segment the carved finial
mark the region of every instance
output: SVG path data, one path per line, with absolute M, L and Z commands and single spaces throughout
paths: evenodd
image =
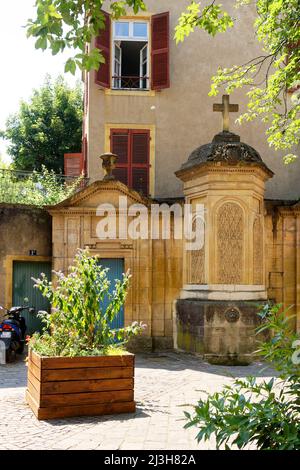
M 239 110 L 239 105 L 237 104 L 230 104 L 229 99 L 229 95 L 223 95 L 222 98 L 222 104 L 213 104 L 213 111 L 220 112 L 222 112 L 223 120 L 223 131 L 229 131 L 229 113 L 232 112 L 238 112 Z
M 102 166 L 104 170 L 104 174 L 103 181 L 114 180 L 115 178 L 112 172 L 116 165 L 117 160 L 118 156 L 112 153 L 108 152 L 108 153 L 103 154 L 99 157 L 102 159 Z

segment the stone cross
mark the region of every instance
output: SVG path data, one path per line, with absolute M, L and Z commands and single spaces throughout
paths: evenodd
M 238 112 L 239 110 L 239 105 L 237 104 L 230 104 L 229 101 L 229 95 L 223 95 L 222 98 L 222 104 L 213 104 L 213 111 L 220 112 L 222 112 L 223 120 L 223 131 L 229 131 L 229 113 L 232 112 Z

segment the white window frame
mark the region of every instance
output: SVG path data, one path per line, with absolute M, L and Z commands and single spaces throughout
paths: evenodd
M 134 91 L 138 90 L 143 91 L 148 91 L 150 81 L 149 77 L 150 67 L 150 39 L 149 35 L 150 29 L 150 22 L 146 20 L 137 18 L 136 20 L 129 19 L 125 19 L 113 21 L 113 31 L 112 40 L 113 44 L 112 51 L 113 56 L 111 62 L 111 76 L 114 77 L 115 75 L 115 69 L 116 45 L 118 46 L 117 42 L 121 41 L 144 42 L 147 46 L 147 76 L 148 76 L 146 88 L 142 88 L 143 80 L 144 79 L 140 79 L 139 84 L 140 84 L 139 88 L 122 88 L 119 86 L 114 86 L 117 82 L 120 86 L 121 80 L 115 79 L 112 80 L 112 88 L 116 90 L 129 90 Z M 133 36 L 133 27 L 134 23 L 143 23 L 147 25 L 147 38 L 143 37 Z M 119 36 L 115 34 L 116 27 L 116 23 L 129 23 L 129 36 Z M 141 69 L 141 62 L 140 64 L 140 71 Z
M 149 42 L 149 33 L 150 25 L 149 21 L 145 20 L 138 20 L 121 19 L 123 20 L 118 20 L 113 22 L 113 40 L 121 40 L 134 41 L 138 41 L 143 42 L 141 41 Z M 133 27 L 134 23 L 143 23 L 147 25 L 147 37 L 141 36 L 141 37 L 133 35 Z M 127 36 L 120 36 L 116 35 L 116 23 L 129 23 L 129 35 Z

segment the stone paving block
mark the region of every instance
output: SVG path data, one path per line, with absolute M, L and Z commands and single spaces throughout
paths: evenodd
M 212 366 L 191 355 L 174 353 L 138 355 L 136 361 L 135 393 L 137 404 L 137 413 L 118 416 L 94 417 L 83 417 L 68 419 L 62 419 L 45 422 L 36 420 L 30 409 L 25 402 L 25 390 L 27 378 L 27 369 L 23 360 L 0 367 L 0 449 L 90 449 L 115 450 L 120 449 L 173 450 L 215 449 L 215 443 L 213 439 L 208 442 L 197 444 L 195 437 L 198 429 L 184 430 L 184 410 L 193 411 L 189 404 L 196 404 L 200 396 L 204 396 L 203 389 L 213 392 L 221 388 L 223 384 L 232 382 L 230 375 L 242 377 L 250 375 L 260 375 L 270 377 L 275 374 L 270 369 L 261 373 L 262 364 L 243 367 L 232 367 Z

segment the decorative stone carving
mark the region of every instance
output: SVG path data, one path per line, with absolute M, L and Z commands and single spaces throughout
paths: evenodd
M 104 172 L 103 182 L 104 181 L 108 181 L 113 180 L 115 179 L 112 172 L 116 165 L 117 159 L 118 159 L 117 155 L 116 155 L 109 152 L 104 154 L 103 153 L 100 157 L 102 160 L 102 165 Z
M 258 152 L 252 147 L 244 142 L 240 142 L 240 137 L 232 132 L 224 131 L 214 136 L 213 141 L 210 143 L 202 145 L 193 151 L 186 162 L 181 167 L 180 171 L 191 168 L 200 164 L 211 162 L 219 162 L 226 163 L 230 165 L 245 164 L 257 164 L 261 167 L 271 176 L 274 174 L 267 168 Z
M 226 202 L 218 209 L 217 218 L 217 283 L 222 284 L 243 284 L 244 263 L 243 259 L 244 249 L 244 221 L 243 210 L 238 204 L 231 202 Z
M 193 284 L 205 284 L 205 239 L 203 245 L 202 249 L 190 251 L 189 254 L 188 279 L 188 283 Z M 193 221 L 192 229 L 195 234 L 196 228 L 196 221 Z
M 226 309 L 225 316 L 226 320 L 230 323 L 233 323 L 238 321 L 240 317 L 240 313 L 238 309 L 234 307 L 230 307 L 227 311 Z
M 259 285 L 263 284 L 263 240 L 261 222 L 260 218 L 256 216 L 253 226 L 253 285 Z

